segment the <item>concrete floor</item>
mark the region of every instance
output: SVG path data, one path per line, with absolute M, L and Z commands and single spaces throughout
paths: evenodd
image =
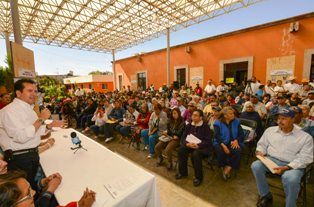
M 157 181 L 161 199 L 161 203 L 163 207 L 200 207 L 204 206 L 243 207 L 252 207 L 256 205 L 257 197 L 257 190 L 254 178 L 250 170 L 250 164 L 246 164 L 245 159 L 242 159 L 241 168 L 230 180 L 224 181 L 219 170 L 216 165 L 213 170 L 206 166 L 204 168 L 204 172 L 205 176 L 202 185 L 198 187 L 194 187 L 192 182 L 193 178 L 193 169 L 189 167 L 189 175 L 187 178 L 180 180 L 175 179 L 175 171 L 168 172 L 164 166 L 156 167 L 156 159 L 147 159 L 146 157 L 148 153 L 147 151 L 137 150 L 133 147 L 128 148 L 128 144 L 126 142 L 123 144 L 119 142 L 118 137 L 109 143 L 105 143 L 103 138 L 96 139 L 96 141 L 102 144 L 111 150 L 125 157 L 136 164 L 156 175 Z M 284 194 L 281 189 L 271 188 L 274 198 L 272 206 L 277 207 L 284 206 Z M 307 184 L 307 206 L 313 206 L 313 184 Z M 271 185 L 281 186 L 280 179 L 270 179 Z M 297 205 L 302 207 L 302 202 L 300 198 Z

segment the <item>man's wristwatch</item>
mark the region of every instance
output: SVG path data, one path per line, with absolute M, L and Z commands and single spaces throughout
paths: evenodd
M 288 167 L 288 170 L 294 169 L 288 165 L 285 165 Z
M 45 120 L 41 118 L 40 117 L 37 121 L 41 123 L 41 125 L 43 125 L 45 121 Z

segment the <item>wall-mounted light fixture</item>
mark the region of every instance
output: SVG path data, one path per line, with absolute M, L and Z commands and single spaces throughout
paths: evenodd
M 192 49 L 191 46 L 186 46 L 185 49 L 186 54 L 187 53 L 191 53 Z
M 299 22 L 298 21 L 290 23 L 290 28 L 289 29 L 290 33 L 297 32 L 299 29 Z

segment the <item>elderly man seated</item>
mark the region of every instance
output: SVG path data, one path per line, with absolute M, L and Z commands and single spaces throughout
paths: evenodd
M 278 167 L 274 168 L 276 174 L 281 175 L 281 178 L 286 196 L 286 207 L 291 207 L 296 206 L 296 203 L 300 189 L 300 185 L 301 179 L 304 173 L 304 169 L 308 165 L 313 162 L 313 140 L 311 136 L 300 129 L 298 126 L 294 125 L 294 119 L 295 113 L 290 109 L 281 109 L 277 114 L 277 122 L 278 126 L 270 127 L 266 130 L 257 145 L 256 151 L 256 155 L 259 155 L 263 157 L 267 157 L 278 165 Z M 272 194 L 270 193 L 266 178 L 266 172 L 269 172 L 268 168 L 259 160 L 252 163 L 251 168 L 255 178 L 259 195 L 259 199 L 256 205 L 260 207 L 267 206 L 272 200 Z

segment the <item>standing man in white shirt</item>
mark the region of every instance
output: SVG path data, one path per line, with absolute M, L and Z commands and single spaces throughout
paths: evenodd
M 246 86 L 245 89 L 245 93 L 249 94 L 253 94 L 255 95 L 261 84 L 258 82 L 257 81 L 255 76 L 252 76 L 251 80 L 248 81 Z
M 22 170 L 26 172 L 27 178 L 33 189 L 37 189 L 34 179 L 39 166 L 38 146 L 40 143 L 40 136 L 46 133 L 45 132 L 46 128 L 57 127 L 63 126 L 63 122 L 56 120 L 46 126 L 45 121 L 52 115 L 48 109 L 43 109 L 38 116 L 33 109 L 36 99 L 37 87 L 34 81 L 30 79 L 19 79 L 14 85 L 14 90 L 16 98 L 6 107 L 0 111 L 0 146 L 4 152 L 4 158 L 8 165 L 8 170 Z
M 216 93 L 219 94 L 219 92 L 224 93 L 224 94 L 228 92 L 228 87 L 229 86 L 225 85 L 224 80 L 221 80 L 219 85 L 218 85 L 216 89 Z
M 300 85 L 296 83 L 295 82 L 296 77 L 294 76 L 290 76 L 288 79 L 289 83 L 285 84 L 284 87 L 288 92 L 289 93 L 297 93 L 302 89 Z
M 215 93 L 216 89 L 215 85 L 213 84 L 211 78 L 210 80 L 209 78 L 208 83 L 205 88 L 204 90 L 207 94 L 208 95 Z
M 276 174 L 280 174 L 286 196 L 286 207 L 295 207 L 299 193 L 301 179 L 304 173 L 304 169 L 308 165 L 313 162 L 313 138 L 294 124 L 295 113 L 290 109 L 282 109 L 277 113 L 278 117 L 277 122 L 278 126 L 270 127 L 266 130 L 257 144 L 256 155 L 264 156 L 276 163 L 279 167 L 274 168 Z M 266 172 L 269 172 L 268 168 L 259 160 L 252 163 L 251 168 L 255 178 L 259 195 L 259 199 L 256 206 L 261 207 L 266 207 L 272 200 L 272 198 L 266 178 Z

